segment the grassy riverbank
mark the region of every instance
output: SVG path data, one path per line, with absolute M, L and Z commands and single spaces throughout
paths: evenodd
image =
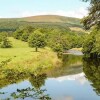
M 3 49 L 0 48 L 0 62 L 4 61 L 8 59 L 10 59 L 12 60 L 8 63 L 7 68 L 21 70 L 35 70 L 39 67 L 44 68 L 53 67 L 60 66 L 58 65 L 62 63 L 61 62 L 58 58 L 56 53 L 54 53 L 51 49 L 46 47 L 42 49 L 39 49 L 39 52 L 35 52 L 35 49 L 33 48 L 28 47 L 28 46 L 27 42 L 23 42 L 19 40 L 14 39 L 11 37 L 8 39 L 12 42 L 13 48 Z

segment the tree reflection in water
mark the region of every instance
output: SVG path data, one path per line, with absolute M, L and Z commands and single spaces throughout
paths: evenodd
M 91 82 L 91 84 L 94 89 L 94 91 L 98 94 L 96 95 L 100 95 L 100 59 L 88 59 L 84 58 L 83 61 L 83 70 L 85 74 L 87 79 Z
M 41 89 L 42 86 L 45 85 L 45 80 L 47 77 L 47 75 L 46 74 L 42 74 L 38 75 L 31 74 L 29 78 L 29 82 L 30 81 L 32 86 L 34 86 L 32 88 L 30 87 L 23 89 L 17 89 L 17 91 L 12 93 L 11 94 L 10 96 L 15 99 L 27 99 L 27 98 L 31 100 L 51 100 L 51 99 L 47 93 L 46 95 L 46 89 Z M 8 100 L 10 100 L 10 98 L 5 99 Z M 2 93 L 0 94 L 4 94 L 6 93 Z

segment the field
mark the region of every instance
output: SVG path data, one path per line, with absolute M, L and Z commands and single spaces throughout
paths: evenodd
M 45 68 L 49 67 L 60 66 L 58 65 L 62 62 L 58 59 L 56 52 L 55 54 L 51 49 L 46 47 L 42 49 L 39 49 L 38 53 L 37 51 L 36 53 L 34 48 L 32 48 L 28 47 L 28 46 L 27 42 L 23 42 L 19 40 L 13 39 L 15 38 L 10 37 L 9 39 L 11 42 L 13 46 L 13 48 L 3 49 L 0 48 L 0 62 L 4 61 L 8 59 L 12 59 L 11 60 L 8 64 L 7 67 L 11 69 L 14 69 L 12 68 L 17 69 L 15 68 L 19 69 L 18 68 L 22 70 L 24 69 L 24 70 L 26 69 L 33 70 L 39 67 Z

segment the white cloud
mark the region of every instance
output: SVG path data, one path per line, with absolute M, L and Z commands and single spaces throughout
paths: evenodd
M 58 15 L 70 17 L 82 18 L 88 14 L 88 10 L 82 7 L 77 10 L 69 11 L 67 11 L 61 10 L 48 12 L 46 11 L 42 12 L 38 11 L 39 12 L 33 12 L 29 11 L 19 12 L 18 11 L 14 14 L 16 15 L 12 17 L 26 17 L 30 16 L 43 15 Z M 2 16 L 0 16 L 0 18 L 6 18 L 8 17 Z
M 80 83 L 82 85 L 84 85 L 87 81 L 85 77 L 83 76 L 85 76 L 83 72 L 78 74 L 73 75 L 69 75 L 56 78 L 50 78 L 53 80 L 57 80 L 55 81 L 62 82 L 68 80 L 72 81 L 76 81 Z
M 65 11 L 61 10 L 52 12 L 34 12 L 26 11 L 19 15 L 21 16 L 18 17 L 25 17 L 29 16 L 42 15 L 58 15 L 71 17 L 82 18 L 88 14 L 88 13 L 87 9 L 85 9 L 82 7 L 77 10 L 71 11 Z
M 27 11 L 23 12 L 20 16 L 21 17 L 33 16 L 34 14 L 32 12 Z
M 1 19 L 3 17 L 1 16 L 0 16 Z

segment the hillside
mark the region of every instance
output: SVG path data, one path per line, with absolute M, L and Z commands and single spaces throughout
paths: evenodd
M 22 18 L 23 21 L 34 22 L 55 22 L 53 23 L 57 22 L 60 23 L 58 22 L 63 23 L 69 23 L 76 24 L 80 24 L 80 19 L 76 18 L 67 17 L 63 16 L 51 15 L 41 15 L 39 16 L 35 16 Z
M 56 23 L 54 22 L 63 23 L 67 23 L 80 24 L 80 19 L 78 18 L 67 17 L 63 16 L 53 15 L 40 15 L 38 16 L 34 16 L 19 18 L 0 18 L 0 22 L 3 21 L 20 21 L 33 22 L 51 22 Z
M 35 16 L 20 18 L 1 18 L 0 21 L 0 31 L 5 31 L 3 30 L 8 31 L 13 31 L 20 26 L 31 25 L 35 27 L 42 27 L 40 26 L 44 27 L 48 27 L 46 26 L 52 27 L 56 26 L 56 27 L 60 26 L 58 27 L 65 27 L 63 28 L 70 27 L 82 27 L 82 25 L 80 23 L 80 19 L 76 18 L 67 17 L 54 15 L 41 15 L 39 16 Z

